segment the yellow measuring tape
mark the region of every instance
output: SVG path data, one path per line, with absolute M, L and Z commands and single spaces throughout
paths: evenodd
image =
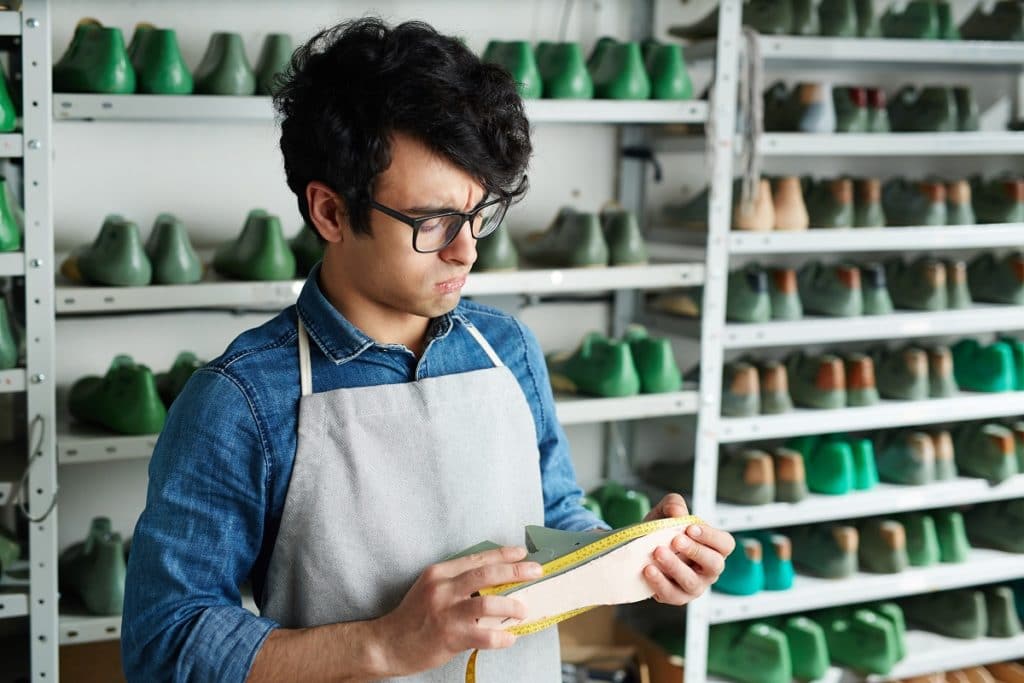
M 700 518 L 692 515 L 681 518 L 666 518 L 625 527 L 579 549 L 542 565 L 542 577 L 534 580 L 504 584 L 480 590 L 480 595 L 493 595 L 558 574 L 603 554 L 625 543 L 666 528 L 670 528 L 682 524 L 690 525 L 703 523 Z M 520 624 L 506 630 L 518 636 L 536 633 L 583 613 L 598 606 L 594 605 L 574 610 L 526 624 Z M 468 660 L 465 679 L 467 683 L 476 683 L 476 661 L 479 650 L 474 650 Z

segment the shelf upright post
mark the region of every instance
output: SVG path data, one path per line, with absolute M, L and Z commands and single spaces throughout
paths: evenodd
M 715 524 L 716 485 L 719 442 L 718 438 L 722 376 L 727 277 L 729 265 L 729 236 L 732 218 L 732 178 L 736 131 L 741 19 L 741 0 L 722 0 L 719 4 L 719 20 L 712 103 L 707 130 L 715 136 L 710 142 L 712 159 L 712 175 L 710 182 L 706 271 L 702 306 L 701 355 L 698 416 L 696 426 L 694 488 L 691 501 L 695 512 L 711 524 Z M 707 594 L 687 606 L 687 623 L 685 683 L 702 683 L 706 681 L 711 595 Z
M 27 428 L 30 466 L 27 492 L 29 522 L 31 680 L 35 683 L 51 683 L 58 680 L 59 669 L 57 557 L 57 517 L 55 503 L 58 489 L 55 441 L 56 404 L 55 391 L 55 334 L 52 201 L 51 27 L 49 6 L 47 0 L 25 0 L 22 4 L 22 62 L 24 162 L 24 234 L 26 317 Z
M 623 156 L 622 150 L 631 146 L 645 145 L 648 141 L 648 127 L 641 124 L 625 124 L 617 128 L 618 161 L 616 195 L 619 203 L 634 214 L 643 226 L 645 205 L 647 164 Z M 626 482 L 632 477 L 629 458 L 635 447 L 635 431 L 632 425 L 621 422 L 609 422 L 605 427 L 605 478 Z M 616 338 L 621 337 L 630 323 L 636 319 L 640 291 L 633 289 L 617 289 L 612 294 L 610 333 Z M 654 0 L 644 0 L 640 2 L 629 3 L 630 19 L 628 40 L 641 41 L 652 36 L 654 23 Z

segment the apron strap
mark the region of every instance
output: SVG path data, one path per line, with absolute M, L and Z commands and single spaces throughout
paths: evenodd
M 465 324 L 467 330 L 475 339 L 484 352 L 485 352 L 496 367 L 503 367 L 504 365 L 500 358 L 493 348 L 474 325 L 467 320 Z
M 298 318 L 298 345 L 300 368 L 301 396 L 308 396 L 312 394 L 312 376 L 309 347 L 309 339 L 308 334 L 300 318 Z M 496 367 L 505 367 L 497 353 L 475 326 L 467 321 L 465 325 L 467 330 L 474 338 Z
M 300 367 L 301 396 L 310 396 L 312 393 L 312 376 L 309 346 L 309 337 L 300 317 L 298 320 L 298 344 Z

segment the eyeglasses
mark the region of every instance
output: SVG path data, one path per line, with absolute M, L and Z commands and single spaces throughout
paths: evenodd
M 485 196 L 481 203 L 469 213 L 457 212 L 448 212 L 419 217 L 412 217 L 377 202 L 371 199 L 369 203 L 371 207 L 413 228 L 413 249 L 420 253 L 432 253 L 440 251 L 453 242 L 465 223 L 469 222 L 472 236 L 476 239 L 484 238 L 496 231 L 501 224 L 513 200 L 525 193 L 528 185 L 525 175 L 516 190 L 498 197 Z

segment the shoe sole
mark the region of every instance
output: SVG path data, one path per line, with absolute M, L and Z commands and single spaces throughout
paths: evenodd
M 524 619 L 494 617 L 477 620 L 481 627 L 513 631 L 520 634 L 540 630 L 591 607 L 639 602 L 652 596 L 653 592 L 642 574 L 644 568 L 654 562 L 652 554 L 657 547 L 667 545 L 688 526 L 700 522 L 694 517 L 657 520 L 625 528 L 567 555 L 542 565 L 545 576 L 535 581 L 494 587 L 479 592 L 483 594 L 500 594 L 515 598 L 526 607 L 527 613 Z

